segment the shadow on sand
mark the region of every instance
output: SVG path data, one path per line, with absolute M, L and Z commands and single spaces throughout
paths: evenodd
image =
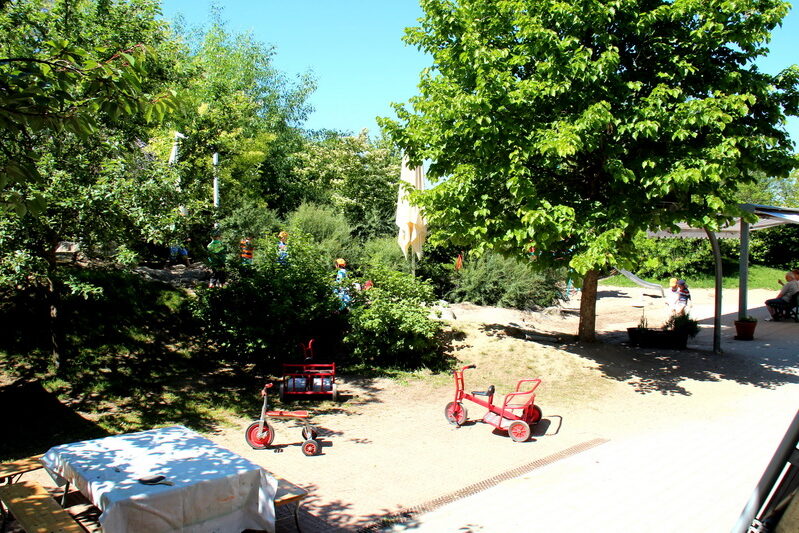
M 20 380 L 0 388 L 0 410 L 3 414 L 3 420 L 6 430 L 4 439 L 0 439 L 0 460 L 14 459 L 44 452 L 52 446 L 82 440 L 107 436 L 107 432 L 93 422 L 81 416 L 71 407 L 63 403 L 53 394 L 45 390 L 40 383 Z
M 615 331 L 604 333 L 599 336 L 600 343 L 594 345 L 576 342 L 560 345 L 562 349 L 598 363 L 598 368 L 607 376 L 618 381 L 628 381 L 640 393 L 659 392 L 663 394 L 691 394 L 680 384 L 687 380 L 718 382 L 727 380 L 763 388 L 775 388 L 782 385 L 799 383 L 799 324 L 777 323 L 758 323 L 759 334 L 754 342 L 733 341 L 734 330 L 732 326 L 738 313 L 730 313 L 722 316 L 722 354 L 712 354 L 713 318 L 700 320 L 702 330 L 695 341 L 690 341 L 688 350 L 651 349 L 626 346 L 627 333 Z

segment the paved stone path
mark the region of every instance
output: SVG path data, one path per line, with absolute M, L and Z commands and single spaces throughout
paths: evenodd
M 729 531 L 737 519 L 796 411 L 797 388 L 775 392 L 770 400 L 730 406 L 730 414 L 715 420 L 686 423 L 671 419 L 667 413 L 652 413 L 663 420 L 663 430 L 637 437 L 609 442 L 417 517 L 407 523 L 390 527 L 384 531 L 445 532 L 504 532 L 519 531 L 596 532 L 703 533 Z

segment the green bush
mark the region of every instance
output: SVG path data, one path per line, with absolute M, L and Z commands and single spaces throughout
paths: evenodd
M 640 257 L 645 258 L 636 273 L 641 276 L 661 278 L 678 277 L 686 278 L 695 276 L 699 274 L 714 270 L 714 261 L 709 241 L 705 239 L 659 238 L 647 238 L 643 237 L 636 243 L 640 252 Z
M 560 294 L 559 288 L 565 273 L 550 269 L 539 271 L 529 261 L 507 258 L 497 254 L 489 253 L 478 258 L 466 260 L 462 269 L 454 274 L 455 287 L 449 292 L 449 298 L 455 301 L 467 301 L 480 305 L 488 305 L 521 309 L 531 309 L 550 306 Z
M 287 226 L 290 234 L 289 241 L 291 245 L 293 233 L 301 233 L 309 235 L 316 244 L 321 253 L 319 257 L 323 259 L 323 264 L 331 264 L 334 259 L 340 257 L 352 262 L 351 257 L 356 254 L 356 250 L 361 246 L 350 237 L 350 227 L 343 215 L 337 212 L 333 208 L 305 203 L 287 217 Z
M 435 367 L 440 360 L 439 342 L 440 324 L 429 318 L 428 304 L 435 299 L 431 285 L 406 274 L 379 267 L 367 271 L 366 276 L 374 282 L 374 287 L 356 294 L 348 314 L 349 331 L 344 340 L 346 346 L 350 348 L 355 363 L 368 365 L 409 369 L 423 366 Z
M 405 259 L 399 246 L 396 237 L 387 237 L 381 238 L 371 239 L 365 242 L 363 248 L 361 262 L 364 268 L 373 269 L 383 267 L 393 270 L 403 272 L 410 272 L 410 266 L 409 261 Z
M 416 261 L 416 276 L 431 282 L 436 295 L 440 298 L 444 298 L 454 288 L 453 281 L 454 264 L 458 253 L 455 248 L 435 247 L 425 244 L 422 258 Z M 410 257 L 405 258 L 398 244 L 396 237 L 386 237 L 366 241 L 362 249 L 362 257 L 359 262 L 365 269 L 382 267 L 401 272 L 410 273 L 411 264 Z
M 791 224 L 786 224 L 752 233 L 750 248 L 751 260 L 756 263 L 780 269 L 789 270 L 799 267 L 799 248 L 796 244 L 799 240 L 799 225 Z
M 334 312 L 338 307 L 338 300 L 334 297 L 331 286 L 331 272 L 319 262 L 319 250 L 300 234 L 293 234 L 288 265 L 280 264 L 268 254 L 257 256 L 252 267 L 241 267 L 231 275 L 231 280 L 225 287 L 200 290 L 193 306 L 194 315 L 202 322 L 207 339 L 214 344 L 223 356 L 233 360 L 258 363 L 263 365 L 296 359 L 297 344 L 312 338 L 332 338 L 336 333 Z
M 235 209 L 227 216 L 220 220 L 218 229 L 222 236 L 224 241 L 237 245 L 241 239 L 247 236 L 255 238 L 269 238 L 276 239 L 276 234 L 279 230 L 280 224 L 276 213 L 268 208 L 263 204 L 246 198 L 241 205 Z

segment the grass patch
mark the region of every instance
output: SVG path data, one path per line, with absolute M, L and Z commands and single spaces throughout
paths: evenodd
M 753 265 L 749 267 L 748 284 L 748 289 L 768 289 L 779 290 L 778 280 L 784 279 L 785 272 L 779 269 L 758 265 Z M 689 288 L 715 288 L 715 276 L 711 274 L 704 274 L 686 279 Z M 736 264 L 734 269 L 729 267 L 724 269 L 723 288 L 739 288 L 739 270 Z M 600 286 L 631 287 L 636 287 L 637 285 L 622 275 L 617 275 L 600 281 Z M 657 283 L 665 288 L 669 286 L 669 278 L 641 278 L 647 281 Z

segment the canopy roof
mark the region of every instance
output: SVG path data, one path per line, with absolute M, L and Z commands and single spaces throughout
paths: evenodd
M 799 209 L 751 204 L 742 204 L 740 207 L 747 211 L 754 213 L 758 218 L 757 222 L 749 224 L 749 231 L 755 231 L 788 223 L 799 224 Z M 650 232 L 648 236 L 655 237 L 702 238 L 708 238 L 704 228 L 691 226 L 685 223 L 676 224 L 680 229 L 680 233 L 673 233 L 666 231 Z M 741 220 L 737 218 L 732 225 L 726 226 L 715 233 L 718 238 L 741 238 Z
M 714 353 L 721 353 L 721 329 L 722 263 L 717 238 L 740 238 L 739 275 L 739 306 L 738 319 L 743 320 L 748 314 L 748 280 L 749 236 L 750 232 L 790 223 L 799 224 L 799 209 L 795 208 L 768 206 L 753 204 L 741 204 L 740 208 L 754 214 L 758 219 L 752 223 L 746 223 L 737 218 L 734 223 L 710 234 L 703 227 L 694 227 L 684 223 L 677 224 L 680 229 L 680 233 L 672 233 L 667 231 L 649 232 L 649 236 L 658 237 L 707 238 L 711 240 L 716 266 L 714 334 Z

